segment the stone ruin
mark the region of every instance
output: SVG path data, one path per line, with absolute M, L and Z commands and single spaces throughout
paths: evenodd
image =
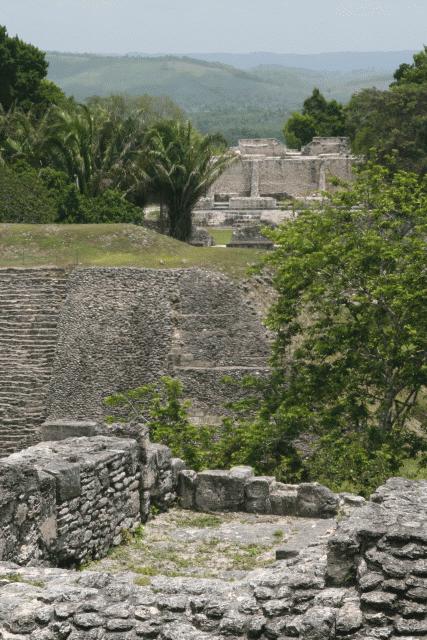
M 336 494 L 318 484 L 285 485 L 269 477 L 255 477 L 250 467 L 238 467 L 227 471 L 192 472 L 164 446 L 150 443 L 143 428 L 118 425 L 116 429 L 102 426 L 99 435 L 42 443 L 0 461 L 0 637 L 4 640 L 100 639 L 219 640 L 235 639 L 284 640 L 331 640 L 340 638 L 352 640 L 414 640 L 427 636 L 427 482 L 392 478 L 368 500 L 348 494 Z M 141 586 L 130 571 L 116 574 L 72 569 L 88 559 L 101 557 L 147 519 L 150 503 L 166 510 L 177 500 L 183 508 L 209 512 L 244 510 L 254 513 L 329 519 L 330 529 L 302 549 L 284 548 L 278 552 L 276 563 L 233 581 L 206 578 L 156 577 Z
M 392 478 L 368 500 L 347 493 L 337 494 L 316 483 L 289 485 L 268 477 L 257 477 L 249 467 L 192 472 L 163 445 L 150 442 L 145 428 L 138 425 L 104 425 L 102 398 L 109 393 L 155 379 L 164 371 L 181 376 L 204 421 L 225 398 L 219 382 L 220 373 L 263 373 L 268 355 L 268 340 L 256 314 L 239 289 L 226 278 L 197 270 L 79 269 L 70 274 L 54 269 L 0 270 L 0 365 L 0 432 L 3 457 L 0 461 L 0 640 L 153 640 L 289 640 L 294 637 L 303 640 L 415 640 L 427 636 L 427 482 Z M 110 573 L 83 570 L 86 561 L 103 557 L 127 539 L 149 518 L 153 507 L 163 512 L 173 506 L 204 512 L 245 512 L 261 516 L 273 515 L 328 524 L 298 547 L 283 545 L 273 565 L 256 569 L 235 580 L 157 576 L 141 586 L 132 572 Z
M 206 197 L 199 201 L 194 217 L 196 224 L 206 226 L 237 226 L 254 222 L 276 224 L 291 216 L 293 212 L 279 209 L 277 201 L 283 199 L 295 199 L 302 200 L 316 197 L 320 192 L 332 189 L 331 178 L 337 178 L 347 181 L 352 181 L 352 170 L 357 158 L 351 154 L 348 138 L 341 137 L 331 138 L 316 137 L 300 151 L 289 150 L 275 139 L 240 140 L 237 147 L 232 149 L 237 160 L 222 174 L 209 191 Z
M 130 389 L 156 380 L 164 374 L 179 378 L 192 405 L 192 420 L 216 425 L 224 411 L 223 405 L 235 394 L 235 388 L 222 382 L 225 376 L 265 375 L 269 353 L 268 337 L 253 303 L 239 286 L 225 276 L 199 269 L 177 269 L 173 270 L 94 268 L 67 271 L 52 268 L 12 269 L 0 269 L 0 457 L 34 444 L 42 438 L 42 430 L 62 430 L 69 435 L 93 435 L 93 423 L 105 415 L 104 398 L 113 393 Z

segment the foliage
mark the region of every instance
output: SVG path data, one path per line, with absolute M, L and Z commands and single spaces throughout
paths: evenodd
M 345 135 L 346 129 L 344 106 L 335 100 L 327 101 L 318 88 L 315 88 L 311 96 L 304 101 L 302 113 L 295 112 L 286 123 L 284 129 L 284 135 L 288 145 L 299 149 L 306 144 L 311 141 L 314 136 L 320 136 L 324 137 Z
M 25 109 L 29 109 L 35 103 L 40 102 L 41 97 L 40 93 L 42 80 L 46 77 L 48 65 L 45 59 L 45 54 L 34 46 L 25 43 L 17 37 L 9 37 L 5 27 L 0 26 L 0 103 L 5 111 L 18 104 Z
M 144 385 L 135 389 L 115 394 L 105 399 L 105 404 L 114 410 L 115 415 L 118 410 L 125 412 L 121 418 L 134 422 L 145 422 L 149 428 L 150 438 L 155 442 L 164 444 L 170 447 L 174 455 L 183 459 L 194 469 L 198 469 L 200 465 L 198 450 L 198 429 L 189 421 L 188 414 L 189 403 L 183 400 L 183 387 L 179 380 L 164 376 L 158 382 Z M 111 422 L 118 418 L 110 417 Z
M 353 97 L 346 109 L 348 132 L 352 139 L 354 152 L 396 169 L 399 168 L 423 174 L 427 171 L 427 115 L 426 111 L 427 95 L 427 83 L 422 85 L 414 84 L 400 84 L 388 91 L 379 91 L 375 89 L 364 90 Z
M 149 170 L 151 188 L 160 203 L 166 205 L 168 212 L 169 234 L 176 239 L 185 241 L 190 238 L 192 231 L 192 212 L 197 202 L 207 191 L 223 171 L 232 161 L 232 157 L 225 148 L 223 141 L 217 136 L 203 136 L 194 129 L 191 124 L 178 121 L 164 121 L 152 128 L 149 134 Z
M 42 224 L 53 222 L 56 216 L 56 204 L 55 199 L 34 170 L 26 165 L 17 165 L 13 168 L 9 166 L 0 167 L 0 223 L 32 223 Z
M 332 486 L 350 486 L 365 494 L 399 469 L 403 462 L 425 447 L 425 440 L 409 428 L 418 395 L 427 381 L 427 273 L 425 267 L 425 240 L 427 228 L 427 178 L 401 171 L 394 174 L 385 168 L 368 165 L 352 188 L 334 196 L 319 210 L 306 210 L 294 221 L 285 223 L 277 230 L 269 233 L 279 247 L 266 259 L 279 298 L 269 314 L 269 325 L 276 333 L 271 377 L 259 389 L 260 401 L 255 398 L 251 406 L 241 406 L 241 415 L 237 417 L 238 436 L 243 444 L 233 459 L 253 463 L 262 472 L 275 473 L 284 480 L 319 479 Z
M 427 171 L 427 116 L 426 112 L 427 94 L 427 46 L 422 51 L 414 55 L 414 64 L 402 64 L 393 75 L 395 79 L 389 90 L 366 89 L 353 95 L 346 109 L 347 130 L 352 139 L 355 152 L 394 169 L 403 169 L 416 172 L 422 175 Z
M 413 57 L 413 64 L 401 64 L 394 74 L 395 81 L 391 86 L 400 86 L 408 84 L 427 84 L 427 46 L 424 46 L 423 50 L 417 53 Z

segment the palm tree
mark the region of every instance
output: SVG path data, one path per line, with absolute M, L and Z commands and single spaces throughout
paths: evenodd
M 45 146 L 49 151 L 53 165 L 66 172 L 71 181 L 75 182 L 82 194 L 94 196 L 98 195 L 109 188 L 121 190 L 127 195 L 138 188 L 144 176 L 143 167 L 143 144 L 145 132 L 137 112 L 130 114 L 124 118 L 119 114 L 102 106 L 89 107 L 79 104 L 67 109 L 53 108 L 50 113 L 50 119 L 46 137 Z
M 226 149 L 225 143 L 216 136 L 203 136 L 194 129 L 191 124 L 171 120 L 159 123 L 152 128 L 148 136 L 149 154 L 149 165 L 148 172 L 151 179 L 151 189 L 157 200 L 167 206 L 169 225 L 169 234 L 178 240 L 187 241 L 192 235 L 192 212 L 197 202 L 208 190 L 234 158 Z

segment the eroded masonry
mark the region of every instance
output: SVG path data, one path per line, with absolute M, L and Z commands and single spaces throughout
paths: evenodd
M 427 482 L 391 479 L 368 500 L 348 493 L 336 494 L 318 483 L 285 484 L 272 477 L 258 477 L 250 467 L 195 472 L 163 445 L 150 442 L 146 426 L 133 423 L 106 424 L 102 397 L 117 390 L 130 388 L 168 373 L 181 377 L 199 418 L 214 420 L 230 390 L 221 386 L 224 373 L 263 375 L 268 357 L 268 338 L 254 309 L 240 289 L 226 278 L 199 270 L 78 269 L 70 274 L 55 269 L 15 270 L 0 270 L 1 413 L 0 508 L 0 639 L 5 640 L 229 640 L 335 640 L 411 640 L 427 637 Z M 198 535 L 191 523 L 174 536 L 172 543 L 176 566 L 187 567 L 187 573 L 167 569 L 166 547 L 159 546 L 163 563 L 158 571 L 147 570 L 150 548 L 140 544 L 137 558 L 119 568 L 105 571 L 113 549 L 123 562 L 134 540 L 143 540 L 144 529 L 172 514 L 211 514 L 246 515 L 236 529 L 228 522 L 204 543 L 212 562 L 221 564 L 216 552 L 222 536 L 241 541 L 274 537 L 278 524 L 285 535 L 275 542 L 275 555 L 255 567 L 243 565 L 233 573 L 217 571 L 214 578 L 191 572 L 191 543 Z M 177 556 L 184 543 L 190 551 L 184 565 Z M 253 544 L 247 546 L 252 555 L 260 553 Z
M 224 276 L 202 270 L 98 269 L 77 269 L 70 273 L 57 269 L 0 269 L 0 457 L 39 441 L 43 430 L 54 432 L 66 428 L 69 435 L 75 422 L 75 434 L 92 435 L 94 421 L 105 415 L 104 398 L 113 392 L 127 390 L 168 375 L 180 378 L 192 403 L 192 417 L 215 424 L 223 412 L 223 405 L 236 390 L 222 382 L 227 373 L 239 377 L 249 374 L 262 375 L 267 365 L 269 347 L 266 333 L 254 308 L 237 285 Z

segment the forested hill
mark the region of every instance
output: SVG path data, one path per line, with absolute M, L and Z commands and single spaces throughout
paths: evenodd
M 65 92 L 81 100 L 94 95 L 107 95 L 114 93 L 165 95 L 170 97 L 189 114 L 195 124 L 205 132 L 220 131 L 232 142 L 241 137 L 280 137 L 283 123 L 292 111 L 299 108 L 316 85 L 329 97 L 346 101 L 358 88 L 375 86 L 384 89 L 391 80 L 391 73 L 365 70 L 345 72 L 316 71 L 272 65 L 263 65 L 247 71 L 223 64 L 176 56 L 150 57 L 123 56 L 119 57 L 82 54 L 48 53 L 49 69 L 49 78 L 61 86 Z

